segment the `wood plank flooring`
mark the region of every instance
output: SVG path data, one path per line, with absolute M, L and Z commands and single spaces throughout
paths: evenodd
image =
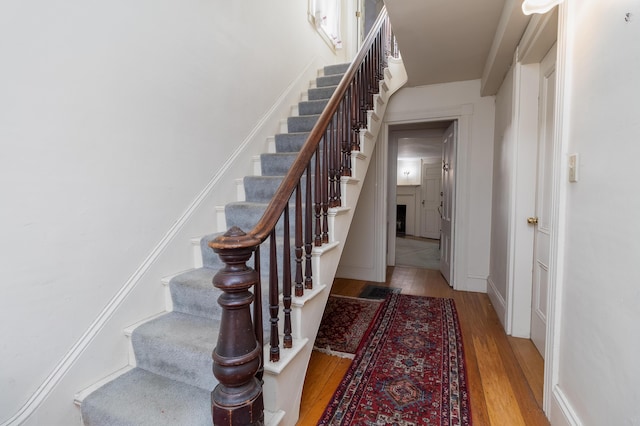
M 438 271 L 399 266 L 388 268 L 386 284 L 371 283 L 401 288 L 403 294 L 437 297 L 447 297 L 455 300 L 463 337 L 472 412 L 473 425 L 550 425 L 541 409 L 543 380 L 543 361 L 530 340 L 513 338 L 506 335 L 486 294 L 454 291 L 447 284 Z M 304 385 L 298 425 L 316 425 L 331 397 L 349 367 L 351 360 L 314 352 L 311 358 Z M 357 296 L 366 285 L 366 281 L 343 279 L 335 279 L 331 293 L 348 296 Z

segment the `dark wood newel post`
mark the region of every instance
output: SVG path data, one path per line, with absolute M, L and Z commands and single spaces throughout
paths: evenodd
M 213 373 L 219 382 L 211 394 L 213 425 L 264 425 L 262 385 L 255 376 L 259 369 L 262 350 L 256 339 L 252 322 L 250 306 L 255 297 L 249 290 L 258 283 L 258 273 L 246 265 L 259 241 L 245 234 L 241 229 L 234 227 L 222 236 L 211 242 L 210 245 L 226 265 L 213 277 L 213 285 L 224 292 L 217 300 L 222 309 L 219 337 L 213 353 Z

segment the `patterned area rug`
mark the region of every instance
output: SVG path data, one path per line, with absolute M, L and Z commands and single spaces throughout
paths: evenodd
M 471 425 L 471 417 L 461 333 L 453 300 L 392 294 L 386 301 L 357 353 L 351 366 L 338 388 L 319 423 L 325 425 Z
M 353 358 L 360 343 L 381 305 L 382 300 L 371 300 L 342 296 L 330 295 L 328 300 L 314 345 L 315 350 L 333 355 L 349 358 Z

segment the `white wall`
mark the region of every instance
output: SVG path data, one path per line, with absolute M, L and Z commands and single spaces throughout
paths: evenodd
M 3 144 L 0 159 L 0 238 L 3 279 L 0 305 L 1 365 L 0 421 L 41 408 L 29 418 L 32 424 L 73 424 L 77 415 L 72 403 L 73 393 L 128 361 L 121 328 L 163 309 L 164 300 L 159 277 L 190 267 L 189 237 L 214 231 L 213 206 L 231 199 L 236 190 L 230 182 L 252 170 L 248 155 L 263 149 L 265 137 L 275 132 L 300 88 L 305 85 L 320 64 L 340 61 L 319 38 L 307 20 L 306 2 L 269 3 L 219 2 L 99 2 L 34 0 L 2 3 L 0 7 L 0 140 Z M 242 160 L 227 164 L 243 143 L 248 144 Z M 234 171 L 220 178 L 219 173 L 231 167 Z
M 380 135 L 376 142 L 361 190 L 339 264 L 336 274 L 337 277 L 376 281 L 380 281 L 379 275 L 384 274 L 385 267 L 380 267 L 377 259 L 374 255 L 373 247 L 385 240 L 385 229 L 378 229 L 377 224 L 380 220 L 382 213 L 376 206 L 382 203 L 377 176 L 380 163 L 385 156 L 381 154 Z
M 459 119 L 459 135 L 457 189 L 456 200 L 458 204 L 456 227 L 456 252 L 455 283 L 457 290 L 486 291 L 486 282 L 489 272 L 490 223 L 493 145 L 494 97 L 480 97 L 480 80 L 444 84 L 403 88 L 392 96 L 384 119 L 387 130 L 389 125 L 413 122 L 432 121 L 446 119 Z M 387 225 L 387 200 L 382 197 L 377 197 L 378 204 L 362 205 L 366 189 L 366 182 L 354 218 L 354 224 L 366 219 L 358 215 L 374 211 L 384 213 L 382 222 L 376 222 L 375 232 L 384 233 Z M 351 233 L 341 259 L 347 259 L 352 250 L 357 250 L 360 256 L 377 260 L 376 251 L 382 250 L 386 254 L 386 246 L 377 247 L 362 239 L 358 242 L 351 240 Z M 383 148 L 386 162 L 387 136 L 383 134 L 378 142 Z M 384 276 L 378 277 L 360 276 L 361 280 L 384 280 Z M 370 169 L 367 174 L 367 180 L 375 178 L 377 172 Z M 389 168 L 389 172 L 396 173 L 395 166 Z M 396 162 L 395 152 L 391 161 Z M 385 188 L 388 174 L 384 178 Z
M 638 260 L 640 252 L 640 198 L 638 194 L 640 175 L 637 161 L 640 156 L 640 56 L 637 49 L 640 36 L 640 11 L 637 0 L 622 0 L 614 2 L 567 1 L 565 7 L 567 12 L 566 39 L 568 49 L 566 84 L 564 88 L 566 126 L 564 153 L 580 153 L 579 182 L 570 184 L 563 179 L 566 221 L 563 228 L 563 273 L 559 288 L 558 307 L 561 311 L 557 347 L 557 386 L 554 390 L 556 399 L 570 408 L 569 412 L 586 425 L 614 424 L 627 425 L 640 424 L 640 368 L 637 360 L 640 349 L 640 290 L 638 274 Z M 557 409 L 553 412 L 552 423 L 558 425 L 561 417 Z M 625 22 L 625 13 L 631 13 L 631 22 Z
M 514 92 L 514 68 L 512 67 L 507 74 L 496 96 L 494 157 L 493 162 L 493 184 L 490 274 L 488 282 L 488 293 L 502 323 L 506 324 L 506 309 L 508 270 L 509 244 L 511 213 L 511 183 L 515 176 L 515 167 L 513 153 L 515 149 L 516 139 L 515 132 L 513 128 Z

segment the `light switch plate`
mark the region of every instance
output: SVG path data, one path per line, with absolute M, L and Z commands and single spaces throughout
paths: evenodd
M 569 174 L 568 172 L 569 178 L 569 182 L 573 183 L 578 182 L 578 155 L 579 154 L 575 153 L 569 155 L 568 160 Z

